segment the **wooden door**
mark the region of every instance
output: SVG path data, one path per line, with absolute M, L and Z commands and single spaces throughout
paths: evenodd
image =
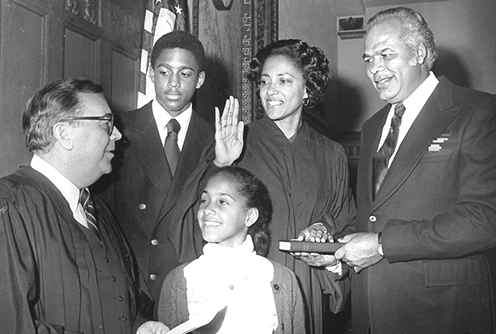
M 204 85 L 197 92 L 196 99 L 202 110 L 208 112 L 201 116 L 214 123 L 214 107 L 218 107 L 222 110 L 226 99 L 231 95 L 239 99 L 242 119 L 246 124 L 261 117 L 263 113 L 254 84 L 247 79 L 250 62 L 259 49 L 277 40 L 278 31 L 277 26 L 278 0 L 222 1 L 188 0 L 189 4 L 192 9 L 192 31 L 203 43 L 206 53 L 206 77 Z
M 141 50 L 141 30 L 143 23 L 146 0 L 1 0 L 0 9 L 0 177 L 12 173 L 18 166 L 29 164 L 31 154 L 27 151 L 21 124 L 21 116 L 27 100 L 36 89 L 57 78 L 67 78 L 73 76 L 84 77 L 102 85 L 105 89 L 107 99 L 114 112 L 136 108 L 136 95 L 139 78 L 139 58 Z

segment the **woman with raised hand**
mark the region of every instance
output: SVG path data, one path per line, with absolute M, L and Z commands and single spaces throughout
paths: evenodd
M 304 109 L 313 107 L 321 101 L 330 78 L 328 60 L 322 50 L 299 40 L 280 40 L 260 50 L 251 63 L 251 78 L 257 82 L 265 117 L 249 124 L 244 130 L 245 137 L 240 136 L 239 125 L 232 113 L 224 113 L 221 119 L 217 114 L 216 156 L 214 163 L 218 166 L 235 164 L 248 170 L 261 180 L 268 187 L 273 203 L 273 217 L 271 225 L 272 242 L 269 247 L 268 258 L 284 265 L 295 273 L 300 282 L 307 312 L 307 331 L 316 334 L 323 333 L 323 292 L 328 299 L 331 311 L 337 312 L 343 308 L 346 299 L 336 281 L 341 276 L 323 268 L 337 262 L 332 255 L 321 255 L 301 254 L 294 256 L 278 249 L 278 241 L 300 237 L 312 241 L 324 241 L 342 236 L 354 230 L 355 205 L 349 185 L 347 157 L 342 146 L 312 129 L 303 119 Z M 232 106 L 234 101 L 227 101 Z

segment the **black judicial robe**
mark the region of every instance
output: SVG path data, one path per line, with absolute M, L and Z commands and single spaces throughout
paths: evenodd
M 339 237 L 354 231 L 355 205 L 351 190 L 349 186 L 347 157 L 341 145 L 320 134 L 304 122 L 292 143 L 287 139 L 284 134 L 273 121 L 266 117 L 249 124 L 245 129 L 245 142 L 243 154 L 235 163 L 239 166 L 245 168 L 259 178 L 268 188 L 273 205 L 273 213 L 270 225 L 271 241 L 268 258 L 286 266 L 295 273 L 300 283 L 308 315 L 308 332 L 318 334 L 323 332 L 323 307 L 322 290 L 331 297 L 330 305 L 343 306 L 344 300 L 337 301 L 338 296 L 331 281 L 336 279 L 336 275 L 321 268 L 311 268 L 305 263 L 278 249 L 278 241 L 296 238 L 303 229 L 317 222 L 324 222 L 329 232 Z M 198 256 L 201 249 L 201 233 L 197 227 L 196 212 L 198 207 L 191 203 L 198 199 L 195 188 L 207 178 L 212 171 L 212 164 L 208 159 L 215 157 L 212 146 L 206 160 L 202 163 L 190 179 L 178 201 L 177 207 L 171 212 L 172 220 L 183 222 L 169 233 L 179 258 L 183 262 L 194 260 L 193 250 Z
M 331 288 L 326 284 L 324 269 L 310 267 L 302 261 L 296 259 L 288 253 L 278 250 L 278 241 L 295 238 L 303 229 L 317 222 L 323 222 L 328 229 L 342 235 L 347 228 L 350 233 L 356 212 L 353 197 L 349 186 L 347 157 L 341 145 L 321 135 L 304 122 L 293 142 L 290 142 L 276 124 L 267 117 L 248 125 L 244 152 L 237 164 L 253 173 L 266 185 L 270 193 L 273 205 L 273 213 L 270 225 L 272 243 L 269 249 L 268 258 L 284 265 L 293 271 L 299 279 L 312 324 L 310 333 L 322 333 L 323 313 L 321 291 Z
M 56 187 L 44 176 L 30 167 L 21 167 L 15 173 L 0 180 L 0 332 L 5 333 L 132 333 L 135 310 L 134 300 L 135 290 L 130 253 L 110 213 L 99 198 L 94 198 L 100 230 L 104 239 L 104 248 L 92 247 L 91 235 L 74 219 L 68 203 Z

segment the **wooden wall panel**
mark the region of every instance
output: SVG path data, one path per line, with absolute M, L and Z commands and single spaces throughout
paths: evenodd
M 112 80 L 111 95 L 111 99 L 109 102 L 113 111 L 116 112 L 120 112 L 133 109 L 136 107 L 137 99 L 137 94 L 130 94 L 130 92 L 137 92 L 138 87 L 139 59 L 134 59 L 125 54 L 115 50 L 112 51 L 112 72 L 111 76 Z
M 222 110 L 226 100 L 230 94 L 240 99 L 239 72 L 240 47 L 241 11 L 242 1 L 233 1 L 232 7 L 228 10 L 217 10 L 212 1 L 207 1 L 197 0 L 195 4 L 198 17 L 192 19 L 197 21 L 196 33 L 199 39 L 202 43 L 206 52 L 205 72 L 206 76 L 204 85 L 196 92 L 196 111 L 204 118 L 213 123 L 215 118 L 214 114 L 215 106 Z
M 42 9 L 29 5 L 23 5 L 2 1 L 1 8 L 1 23 L 0 36 L 1 40 L 0 57 L 0 132 L 1 136 L 0 145 L 0 175 L 6 175 L 16 170 L 18 166 L 28 164 L 31 155 L 27 151 L 21 125 L 22 113 L 27 100 L 32 94 L 44 81 L 45 54 L 46 14 Z
M 100 82 L 100 40 L 94 39 L 90 36 L 70 26 L 66 26 L 64 36 L 64 77 L 66 78 L 76 76 L 83 77 L 98 83 Z
M 27 151 L 21 125 L 22 112 L 27 101 L 38 88 L 55 79 L 76 76 L 84 77 L 104 86 L 110 106 L 115 104 L 117 111 L 134 109 L 136 105 L 138 66 L 141 47 L 141 29 L 143 25 L 145 7 L 147 0 L 0 0 L 0 177 L 14 172 L 19 165 L 29 164 L 31 154 Z

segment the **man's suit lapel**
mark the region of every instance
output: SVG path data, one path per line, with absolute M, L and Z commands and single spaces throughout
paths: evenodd
M 413 171 L 418 164 L 423 155 L 427 152 L 432 140 L 438 137 L 460 111 L 460 107 L 453 104 L 453 85 L 444 79 L 442 79 L 426 103 L 401 144 L 393 161 L 376 196 L 373 206 L 375 208 L 379 206 L 391 196 L 405 181 Z
M 152 112 L 151 102 L 138 113 L 136 120 L 136 128 L 134 130 L 140 139 L 134 141 L 139 145 L 131 149 L 133 154 L 136 158 L 142 169 L 148 176 L 151 181 L 161 192 L 165 198 L 171 182 L 171 176 L 168 164 L 166 160 L 161 141 Z
M 178 164 L 177 169 L 170 188 L 166 199 L 160 213 L 159 217 L 166 214 L 174 205 L 182 190 L 185 183 L 198 165 L 200 156 L 202 152 L 208 133 L 202 128 L 200 116 L 193 112 L 188 130 Z
M 373 198 L 373 191 L 374 187 L 372 183 L 373 166 L 372 159 L 374 154 L 377 150 L 381 136 L 383 126 L 386 121 L 390 106 L 389 104 L 382 109 L 372 118 L 366 124 L 362 129 L 362 146 L 360 156 L 361 163 L 360 166 L 363 166 L 364 170 L 359 169 L 359 173 L 363 173 L 366 177 L 360 180 L 368 180 L 359 186 L 365 190 L 365 193 L 358 194 L 367 197 L 367 202 L 372 204 Z

